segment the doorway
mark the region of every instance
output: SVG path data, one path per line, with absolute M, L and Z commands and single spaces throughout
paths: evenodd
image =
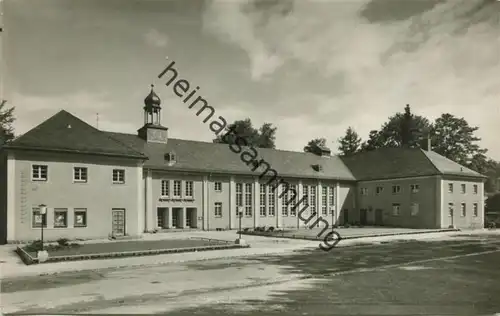
M 361 209 L 360 212 L 360 224 L 362 225 L 366 225 L 367 223 L 367 209 Z
M 375 225 L 379 226 L 383 226 L 383 210 L 381 209 L 376 209 L 375 214 Z
M 198 227 L 197 208 L 186 208 L 186 228 L 196 228 Z
M 157 208 L 157 227 L 163 229 L 169 228 L 168 227 L 169 223 L 168 222 L 168 208 L 159 208 L 161 207 Z
M 343 223 L 344 225 L 349 223 L 349 211 L 348 209 L 344 209 L 343 212 Z
M 172 208 L 172 223 L 171 227 L 174 228 L 178 228 L 181 226 L 180 223 L 181 217 L 179 216 L 182 209 L 178 208 Z
M 112 209 L 112 232 L 113 236 L 118 236 L 118 237 L 126 235 L 125 234 L 125 209 Z

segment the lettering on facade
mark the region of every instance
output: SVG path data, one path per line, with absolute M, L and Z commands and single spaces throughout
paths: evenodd
M 169 198 L 161 197 L 160 199 L 159 197 L 159 202 L 193 202 L 195 201 L 194 198 Z

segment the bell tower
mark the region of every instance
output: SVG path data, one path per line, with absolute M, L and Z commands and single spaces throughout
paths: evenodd
M 151 85 L 151 90 L 144 100 L 144 126 L 138 130 L 138 136 L 148 142 L 162 143 L 166 144 L 168 140 L 168 128 L 161 125 L 161 101 L 157 94 L 154 91 L 154 85 Z

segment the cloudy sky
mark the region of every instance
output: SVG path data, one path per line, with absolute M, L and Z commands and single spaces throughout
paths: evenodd
M 270 1 L 128 0 L 4 0 L 4 33 L 2 70 L 5 98 L 17 108 L 16 133 L 25 132 L 61 109 L 65 109 L 93 125 L 99 112 L 101 129 L 134 133 L 141 125 L 143 100 L 153 82 L 163 102 L 163 124 L 170 128 L 171 137 L 209 141 L 214 137 L 208 129 L 157 76 L 167 64 L 166 56 L 175 61 L 179 75 L 200 88 L 199 94 L 204 96 L 220 115 L 230 121 L 250 117 L 256 126 L 268 121 L 278 126 L 277 145 L 279 149 L 300 150 L 311 138 L 326 137 L 333 150 L 338 146 L 334 142 L 351 125 L 365 138 L 370 130 L 378 128 L 388 117 L 409 103 L 415 113 L 433 119 L 445 111 L 466 118 L 470 124 L 480 126 L 479 134 L 491 157 L 500 160 L 500 3 L 494 0 L 376 0 Z

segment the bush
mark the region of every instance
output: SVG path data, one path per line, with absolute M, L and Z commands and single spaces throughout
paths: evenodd
M 23 249 L 28 252 L 34 252 L 41 251 L 42 249 L 42 241 L 40 240 L 35 240 L 26 245 Z
M 350 224 L 349 223 L 345 223 L 343 227 L 345 228 L 349 228 L 350 226 Z
M 268 232 L 274 232 L 275 228 L 272 226 L 268 228 Z
M 61 238 L 57 240 L 58 245 L 62 247 L 66 247 L 69 246 L 69 240 L 66 238 Z

